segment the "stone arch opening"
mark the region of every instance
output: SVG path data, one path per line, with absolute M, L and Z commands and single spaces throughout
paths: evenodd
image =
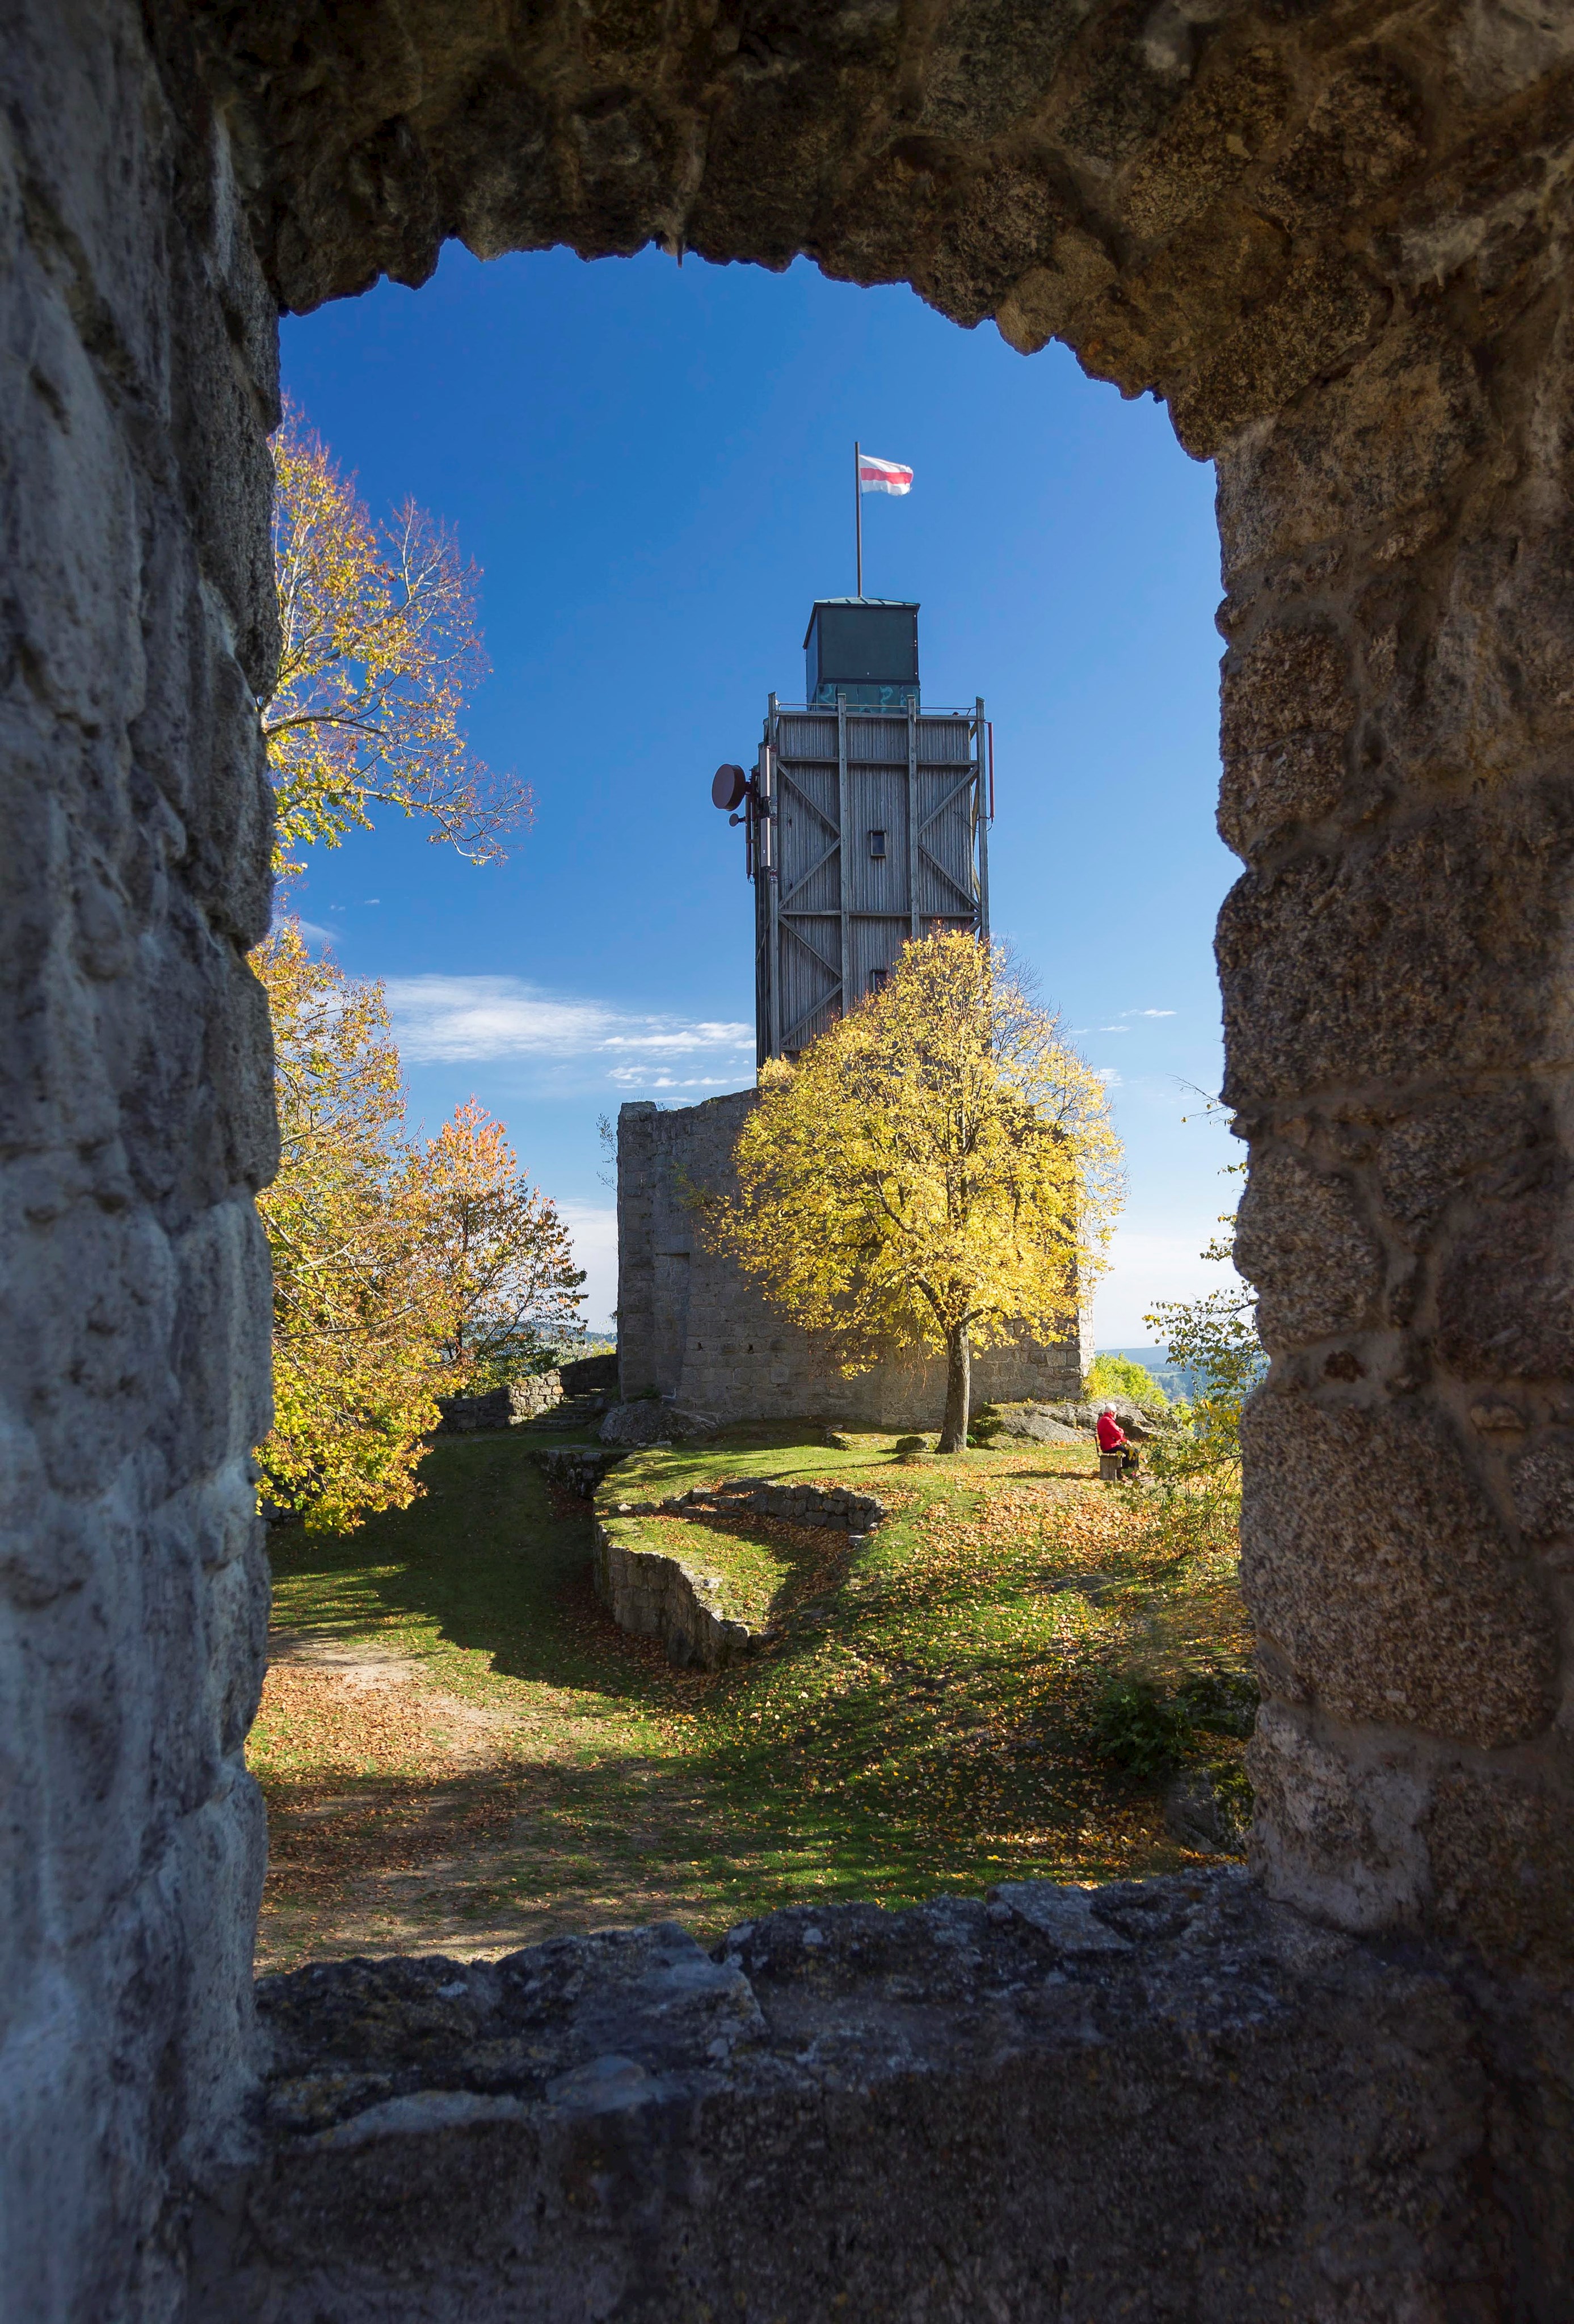
M 277 310 L 425 274 L 449 235 L 483 255 L 562 241 L 591 257 L 649 242 L 773 266 L 805 252 L 846 280 L 907 281 L 962 323 L 992 315 L 1024 350 L 1062 337 L 1097 375 L 1163 394 L 1186 447 L 1216 458 L 1225 570 L 1222 831 L 1246 865 L 1220 924 L 1229 1081 L 1254 1161 L 1241 1236 L 1275 1369 L 1253 1419 L 1245 1554 L 1270 1694 L 1256 1748 L 1266 1889 L 1325 1927 L 1467 1949 L 1489 1968 L 1500 2026 L 1514 1978 L 1557 1983 L 1569 1967 L 1568 1757 L 1560 1721 L 1574 1499 L 1568 1279 L 1569 161 L 1574 35 L 1553 11 L 1459 5 L 1105 5 L 457 10 L 431 0 L 365 14 L 207 0 L 144 16 L 125 0 L 24 1 L 5 68 L 9 421 L 6 726 L 17 798 L 10 861 L 13 1539 L 5 1558 L 19 2071 L 8 2083 L 12 2279 L 29 2314 L 179 2314 L 189 2254 L 180 2193 L 239 2141 L 253 2053 L 246 1975 L 261 1831 L 239 1756 L 260 1674 L 262 1583 L 246 1462 L 265 1397 L 265 1278 L 250 1194 L 271 1164 L 265 1024 L 243 956 L 267 918 L 266 803 L 252 696 L 273 647 L 266 521 Z M 1496 2067 L 1499 2178 L 1433 2202 L 1472 2246 L 1395 2224 L 1319 2266 L 1383 2316 L 1468 2282 L 1488 2312 L 1559 2313 L 1553 2163 L 1542 2139 L 1541 2067 Z M 208 2214 L 206 2314 L 300 2314 L 322 2265 L 289 2200 L 249 2256 Z M 1409 2059 L 1454 2009 L 1428 2119 L 1459 2121 L 1483 2036 L 1438 1986 L 1409 2007 Z M 340 2313 L 379 2310 L 371 2245 Z M 1516 2211 L 1510 2149 L 1542 2194 Z
M 198 51 L 226 125 L 263 275 L 282 304 L 300 309 L 387 274 L 419 284 L 452 234 L 482 256 L 560 241 L 592 257 L 658 242 L 714 260 L 782 265 L 802 252 L 845 280 L 904 280 L 963 325 L 991 316 L 1024 351 L 1060 336 L 1095 375 L 1163 396 L 1186 449 L 1216 459 L 1225 584 L 1221 832 L 1247 866 L 1220 925 L 1231 1100 L 1254 1143 L 1246 1232 L 1279 1378 L 1257 1420 L 1249 1560 L 1276 1695 L 1259 1754 L 1272 1814 L 1262 1841 L 1278 1886 L 1357 1926 L 1424 1916 L 1426 1842 L 1371 1823 L 1374 1734 L 1392 1728 L 1421 1792 L 1465 1751 L 1523 1750 L 1548 1729 L 1557 1618 L 1524 1563 L 1508 1472 L 1557 1414 L 1544 1400 L 1482 1425 L 1501 1380 L 1553 1374 L 1557 1347 L 1464 1314 L 1555 1227 L 1547 1197 L 1464 1222 L 1471 1190 L 1551 1167 L 1550 1091 L 1523 1072 L 1547 1060 L 1530 910 L 1499 931 L 1496 881 L 1462 872 L 1483 846 L 1508 846 L 1538 899 L 1561 857 L 1550 808 L 1510 789 L 1551 742 L 1533 678 L 1556 585 L 1531 535 L 1557 471 L 1544 402 L 1560 327 L 1554 245 L 1532 254 L 1551 197 L 1559 43 L 1348 22 L 1336 38 L 1281 14 L 962 9 L 923 22 L 892 11 L 841 18 L 824 34 L 787 15 L 685 21 L 655 36 L 637 15 L 456 42 L 441 11 L 411 11 L 400 32 L 262 32 L 249 12 L 198 11 Z M 1450 1496 L 1395 1532 L 1373 1517 L 1378 1476 Z M 1317 1411 L 1346 1455 L 1309 1455 L 1283 1516 L 1274 1479 Z M 1324 1812 L 1367 1829 L 1358 1873 L 1312 1838 Z M 1366 1472 L 1348 1517 L 1318 1479 L 1348 1462 Z M 1309 1583 L 1308 1528 L 1340 1544 Z M 1477 1677 L 1485 1652 L 1503 1699 L 1489 1710 Z M 1337 1566 L 1353 1596 L 1346 1617 L 1330 1605 Z M 1490 136 L 1516 160 L 1495 175 Z

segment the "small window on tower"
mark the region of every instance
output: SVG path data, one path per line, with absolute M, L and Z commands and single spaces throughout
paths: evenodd
M 869 979 L 869 987 L 871 992 L 878 992 L 886 987 L 888 978 L 888 971 L 883 968 L 877 968 L 870 972 Z
M 870 853 L 873 860 L 884 860 L 887 855 L 887 835 L 884 829 L 875 829 L 869 832 Z

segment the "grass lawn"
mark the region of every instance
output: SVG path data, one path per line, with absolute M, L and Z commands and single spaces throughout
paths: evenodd
M 672 1670 L 659 1646 L 620 1633 L 591 1594 L 589 1508 L 548 1489 L 529 1453 L 532 1432 L 439 1443 L 424 1464 L 425 1498 L 346 1536 L 274 1529 L 274 1657 L 250 1754 L 269 1805 L 272 1853 L 258 1966 L 367 1950 L 494 1951 L 612 1922 L 674 1916 L 704 1935 L 789 1900 L 876 1896 L 893 1904 L 1014 1877 L 1108 1879 L 1200 1861 L 1164 1835 L 1161 1775 L 1140 1781 L 1099 1756 L 1097 1719 L 1113 1674 L 1244 1665 L 1246 1632 L 1226 1548 L 1176 1561 L 1144 1494 L 1099 1488 L 1088 1450 L 1036 1446 L 899 1463 L 883 1439 L 851 1440 L 845 1451 L 755 1429 L 705 1445 L 637 1455 L 603 1487 L 603 1499 L 660 1498 L 735 1475 L 822 1479 L 877 1492 L 892 1514 L 868 1541 L 761 1520 L 622 1519 L 720 1582 L 745 1619 L 771 1618 L 771 1643 L 748 1663 L 713 1676 Z M 1238 1738 L 1210 1732 L 1192 1744 L 1214 1766 L 1239 1759 Z

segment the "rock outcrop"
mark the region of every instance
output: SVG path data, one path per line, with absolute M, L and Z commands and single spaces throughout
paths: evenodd
M 992 1405 L 975 1416 L 971 1434 L 984 1443 L 995 1443 L 1003 1438 L 1054 1444 L 1073 1444 L 1090 1441 L 1091 1431 L 1061 1416 L 1072 1407 L 1024 1404 L 1020 1405 Z
M 655 1397 L 640 1398 L 612 1406 L 601 1421 L 598 1433 L 603 1443 L 632 1449 L 702 1438 L 715 1433 L 718 1424 L 713 1418 L 673 1406 Z

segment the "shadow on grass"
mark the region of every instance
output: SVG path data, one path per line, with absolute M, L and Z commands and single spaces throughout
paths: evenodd
M 467 1654 L 484 1654 L 496 1675 L 528 1683 L 612 1694 L 632 1709 L 665 1710 L 716 1683 L 672 1667 L 658 1644 L 621 1632 L 595 1600 L 590 1579 L 593 1530 L 590 1508 L 549 1487 L 520 1436 L 438 1442 L 422 1467 L 426 1494 L 408 1509 L 373 1517 L 352 1535 L 312 1536 L 298 1526 L 275 1527 L 271 1536 L 275 1626 L 304 1637 L 348 1638 L 383 1629 L 393 1644 L 405 1633 L 418 1653 L 423 1632 Z M 850 1554 L 844 1536 L 811 1528 L 723 1517 L 700 1522 L 721 1536 L 763 1542 L 791 1569 L 770 1609 L 788 1625 L 777 1651 L 791 1651 L 791 1618 L 828 1614 L 846 1577 Z M 801 1457 L 771 1466 L 772 1475 L 817 1471 L 815 1452 L 777 1432 L 741 1431 L 713 1456 L 724 1468 L 727 1455 L 779 1449 Z
M 485 1775 L 417 1784 L 391 1779 L 331 1787 L 273 1781 L 267 1785 L 272 1856 L 261 1954 L 264 1967 L 305 1956 L 432 1945 L 499 1949 L 603 1924 L 677 1917 L 704 1935 L 805 1896 L 833 1900 L 935 1886 L 896 1849 L 888 1866 L 872 1859 L 867 1835 L 794 1804 L 737 1797 L 717 1784 L 702 1755 L 676 1760 L 608 1754 L 590 1766 L 527 1761 Z
M 303 1637 L 349 1638 L 377 1632 L 419 1654 L 435 1642 L 485 1657 L 496 1675 L 554 1688 L 614 1695 L 631 1707 L 665 1707 L 686 1684 L 656 1647 L 621 1634 L 596 1604 L 590 1581 L 592 1531 L 589 1509 L 552 1492 L 518 1439 L 497 1437 L 437 1443 L 422 1467 L 426 1494 L 408 1509 L 376 1516 L 352 1535 L 312 1536 L 299 1527 L 275 1528 L 271 1536 L 275 1624 Z
M 799 1536 L 778 1639 L 759 1657 L 714 1677 L 673 1669 L 659 1645 L 621 1633 L 593 1596 L 589 1509 L 553 1493 L 518 1436 L 439 1443 L 423 1468 L 426 1497 L 345 1536 L 274 1531 L 275 1624 L 300 1641 L 364 1641 L 421 1659 L 431 1680 L 502 1713 L 494 1763 L 435 1777 L 335 1777 L 325 1768 L 265 1775 L 272 1853 L 260 1959 L 273 1967 L 312 1954 L 434 1948 L 493 1951 L 604 1923 L 674 1916 L 705 1932 L 790 1901 L 879 1895 L 893 1903 L 1010 1877 L 1099 1878 L 1176 1863 L 1152 1792 L 1111 1778 L 1080 1745 L 1077 1674 L 1026 1640 L 990 1635 L 994 1609 L 952 1647 L 918 1637 L 957 1593 L 949 1581 L 906 1591 L 901 1623 L 841 1536 Z M 934 1493 L 953 1490 L 964 1472 L 892 1466 L 913 1498 L 879 1537 L 874 1563 L 892 1558 Z M 751 1431 L 751 1440 L 704 1449 L 712 1475 L 738 1455 L 782 1450 L 821 1474 L 828 1464 L 812 1447 Z

